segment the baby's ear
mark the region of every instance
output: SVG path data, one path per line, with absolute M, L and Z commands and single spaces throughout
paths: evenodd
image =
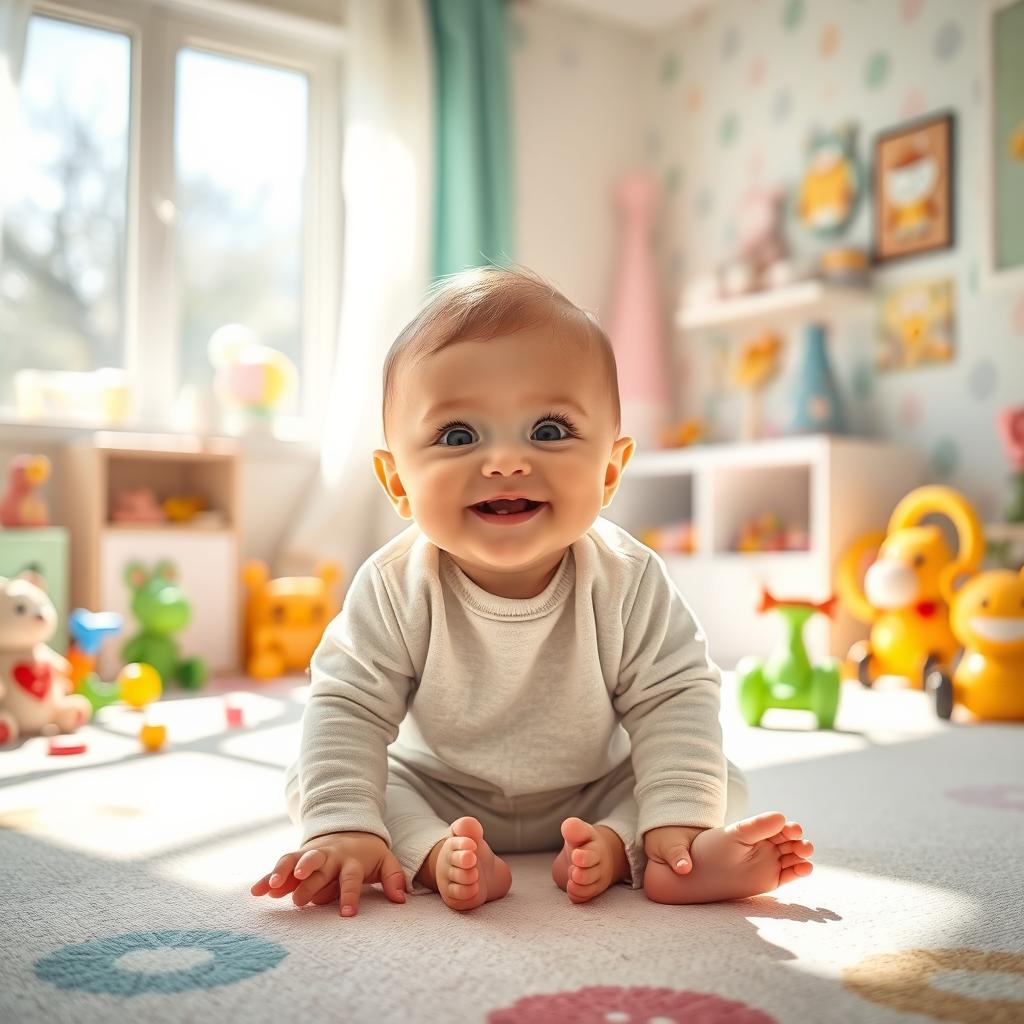
M 406 519 L 412 519 L 409 499 L 399 476 L 393 454 L 385 449 L 374 450 L 374 471 L 377 478 L 399 515 Z

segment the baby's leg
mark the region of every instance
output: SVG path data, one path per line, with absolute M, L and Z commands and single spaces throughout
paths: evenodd
M 705 830 L 696 836 L 690 847 L 692 866 L 688 874 L 680 875 L 667 864 L 649 861 L 644 873 L 644 890 L 649 899 L 660 903 L 679 904 L 714 902 L 751 896 L 770 891 L 787 882 L 810 874 L 813 869 L 809 859 L 813 852 L 813 844 L 802 839 L 802 827 L 796 822 L 788 822 L 780 812 L 771 812 L 737 821 L 746 809 L 746 785 L 741 772 L 729 762 L 727 823 L 724 827 Z

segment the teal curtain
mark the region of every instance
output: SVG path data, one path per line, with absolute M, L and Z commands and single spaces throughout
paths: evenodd
M 513 260 L 511 126 L 509 98 L 506 0 L 427 0 L 435 52 L 436 154 L 433 268 L 434 279 L 466 268 L 488 264 L 507 264 Z

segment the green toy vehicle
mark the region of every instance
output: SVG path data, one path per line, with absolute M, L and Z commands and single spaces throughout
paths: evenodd
M 838 708 L 840 692 L 840 670 L 838 661 L 833 658 L 812 666 L 806 651 L 803 635 L 804 624 L 816 613 L 833 616 L 836 602 L 835 595 L 821 605 L 805 600 L 777 600 L 765 588 L 759 611 L 764 612 L 774 609 L 780 612 L 786 628 L 783 641 L 766 660 L 750 656 L 742 659 L 737 666 L 738 698 L 741 715 L 749 726 L 759 726 L 766 710 L 770 708 L 787 708 L 811 711 L 816 716 L 818 729 L 832 729 Z

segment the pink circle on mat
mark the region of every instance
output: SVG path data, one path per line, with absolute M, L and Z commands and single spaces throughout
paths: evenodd
M 488 1024 L 594 1024 L 599 1021 L 639 1024 L 654 1020 L 679 1021 L 688 1024 L 778 1024 L 774 1018 L 745 1004 L 707 993 L 648 987 L 623 988 L 616 986 L 596 986 L 573 991 L 523 997 L 511 1006 L 490 1012 L 487 1017 Z
M 905 427 L 911 429 L 917 426 L 921 422 L 923 411 L 923 404 L 919 395 L 914 392 L 905 396 L 900 404 L 900 420 Z
M 1018 300 L 1014 309 L 1013 316 L 1013 325 L 1016 332 L 1022 337 L 1024 337 L 1024 296 Z
M 1024 784 L 1005 784 L 983 785 L 962 787 L 946 791 L 944 795 L 948 798 L 973 806 L 997 808 L 1003 810 L 1024 811 Z
M 901 7 L 901 11 L 903 18 L 907 21 L 911 21 L 919 15 L 923 5 L 923 0 L 903 0 Z
M 912 88 L 906 95 L 904 99 L 902 111 L 903 116 L 908 119 L 917 117 L 924 113 L 926 106 L 926 100 L 922 91 L 917 88 Z
M 749 82 L 753 87 L 759 85 L 764 81 L 766 70 L 766 60 L 762 57 L 757 57 L 750 62 L 748 74 Z

